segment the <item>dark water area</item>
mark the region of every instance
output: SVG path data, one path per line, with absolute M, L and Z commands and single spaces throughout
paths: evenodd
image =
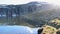
M 7 25 L 12 22 L 16 22 L 13 20 L 16 20 L 16 15 L 13 16 L 13 18 L 9 17 L 8 17 L 5 15 L 0 15 L 0 25 Z
M 27 26 L 34 27 L 32 23 L 31 25 L 27 20 L 23 20 L 26 18 L 19 16 L 18 16 L 14 14 L 14 15 L 11 16 L 13 17 L 9 16 L 8 17 L 5 15 L 0 15 L 0 26 L 11 25 L 22 25 Z

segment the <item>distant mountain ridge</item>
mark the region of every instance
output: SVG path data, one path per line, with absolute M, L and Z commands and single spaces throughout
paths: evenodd
M 5 5 L 4 3 L 3 5 L 0 5 L 0 8 L 3 8 L 2 10 L 6 11 L 4 9 L 6 8 L 6 9 L 9 9 L 9 10 L 11 9 L 11 10 L 14 10 L 15 9 L 16 10 L 17 9 L 21 14 L 27 14 L 27 13 L 31 13 L 36 11 L 39 11 L 44 9 L 44 10 L 50 8 L 50 4 L 48 4 L 47 2 L 37 2 L 35 1 L 35 2 L 30 2 L 31 3 L 23 4 L 23 5 Z M 11 8 L 9 9 L 9 8 Z M 23 13 L 22 13 L 23 12 Z
M 23 24 L 26 25 L 27 23 L 31 25 L 33 25 L 33 26 L 40 25 L 40 26 L 43 25 L 48 22 L 50 19 L 52 19 L 58 16 L 60 16 L 58 14 L 59 11 L 58 12 L 55 12 L 56 9 L 55 9 L 56 7 L 51 4 L 48 3 L 46 2 L 30 2 L 26 4 L 22 4 L 22 5 L 0 5 L 0 14 L 2 16 L 2 15 L 6 15 L 7 18 L 7 20 L 9 16 L 9 20 L 11 18 L 12 19 L 13 16 L 12 15 L 16 15 L 16 19 L 14 19 L 13 22 L 14 20 L 18 20 L 15 22 L 15 24 L 19 25 L 19 24 Z M 14 23 L 9 23 L 9 24 L 14 24 Z M 56 13 L 57 13 L 57 16 L 56 16 Z M 55 14 L 54 13 L 55 13 Z M 25 23 L 26 23 L 26 24 Z

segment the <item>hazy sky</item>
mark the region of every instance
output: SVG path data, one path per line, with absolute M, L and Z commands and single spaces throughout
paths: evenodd
M 0 4 L 23 4 L 33 1 L 40 1 L 38 2 L 43 1 L 56 4 L 60 4 L 60 0 L 0 0 Z

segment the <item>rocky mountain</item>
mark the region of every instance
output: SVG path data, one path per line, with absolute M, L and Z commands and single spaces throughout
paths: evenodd
M 57 18 L 60 17 L 60 9 L 59 6 L 56 5 L 50 4 L 46 2 L 36 2 L 34 1 L 34 2 L 30 2 L 26 4 L 22 4 L 22 5 L 0 5 L 0 14 L 3 18 L 0 18 L 1 21 L 1 19 L 4 20 L 4 22 L 8 23 L 10 25 L 12 24 L 12 25 L 20 25 L 23 24 L 26 25 L 28 24 L 37 27 L 37 26 L 41 26 L 48 23 L 49 20 L 49 21 L 55 18 Z M 4 19 L 3 18 L 4 18 Z M 5 20 L 4 19 L 5 19 Z M 26 24 L 25 24 L 26 23 Z
M 30 2 L 30 3 L 19 5 L 3 5 L 5 4 L 1 5 L 0 4 L 0 8 L 2 8 L 2 10 L 6 11 L 4 9 L 8 10 L 6 9 L 8 9 L 13 11 L 14 13 L 14 9 L 16 12 L 16 9 L 18 13 L 18 11 L 23 14 L 24 12 L 24 14 L 31 13 L 36 12 L 34 11 L 39 11 L 45 9 L 43 10 L 50 8 L 51 6 L 51 5 L 45 2 Z

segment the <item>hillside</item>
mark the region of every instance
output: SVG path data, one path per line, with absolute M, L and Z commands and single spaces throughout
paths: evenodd
M 29 26 L 38 27 L 48 23 L 49 21 L 53 19 L 58 18 L 60 17 L 60 7 L 59 6 L 50 4 L 46 2 L 39 2 L 33 1 L 35 2 L 30 2 L 26 4 L 18 5 L 0 5 L 0 21 L 1 25 L 24 25 Z

